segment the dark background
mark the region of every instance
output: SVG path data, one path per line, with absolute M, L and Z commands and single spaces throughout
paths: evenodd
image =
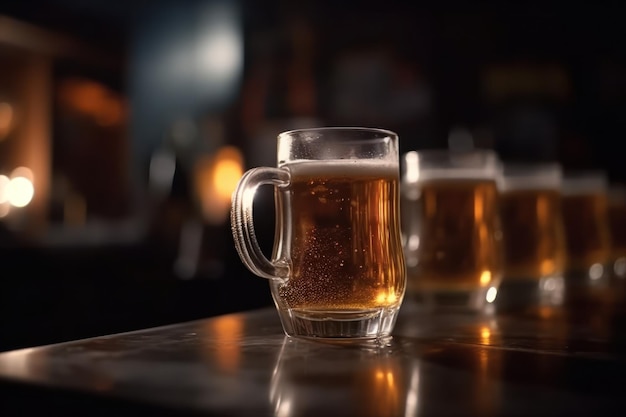
M 227 219 L 206 221 L 192 179 L 200 157 L 213 155 L 223 145 L 233 145 L 241 151 L 245 168 L 274 163 L 275 135 L 285 129 L 315 125 L 363 125 L 387 128 L 399 132 L 402 150 L 452 146 L 458 138 L 470 138 L 475 146 L 495 148 L 503 159 L 559 161 L 566 169 L 603 169 L 613 184 L 626 182 L 623 150 L 626 102 L 625 9 L 617 2 L 576 5 L 545 2 L 483 2 L 473 5 L 461 2 L 251 1 L 202 1 L 0 0 L 0 100 L 24 101 L 18 87 L 31 85 L 29 68 L 44 68 L 49 88 L 28 95 L 28 102 L 45 105 L 50 120 L 41 127 L 50 137 L 41 150 L 51 185 L 40 207 L 0 218 L 0 349 L 23 347 L 159 325 L 270 305 L 268 283 L 245 270 L 235 253 Z M 81 87 L 95 86 L 112 97 L 116 116 L 107 123 L 95 123 L 71 106 L 70 86 L 78 81 Z M 151 160 L 161 151 L 177 159 L 172 186 L 155 193 L 149 176 Z M 0 140 L 0 175 L 21 164 L 17 132 Z M 185 270 L 176 263 L 189 249 L 181 242 L 186 230 L 201 231 L 200 253 Z M 204 47 L 223 33 L 235 33 L 234 48 L 209 50 Z M 265 249 L 270 245 L 273 221 L 263 221 L 258 230 Z M 271 219 L 271 198 L 265 194 L 259 201 L 259 218 Z M 73 207 L 83 215 L 69 216 L 66 207 Z M 28 144 L 30 152 L 39 152 L 37 145 Z

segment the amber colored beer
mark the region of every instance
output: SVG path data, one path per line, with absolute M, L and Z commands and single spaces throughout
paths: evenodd
M 496 181 L 488 179 L 431 179 L 420 182 L 420 196 L 418 203 L 422 221 L 418 253 L 419 261 L 410 283 L 417 289 L 464 291 L 488 287 L 499 282 L 502 274 L 502 254 L 498 196 Z
M 521 189 L 502 191 L 500 201 L 502 226 L 504 238 L 504 279 L 539 279 L 545 277 L 562 275 L 565 265 L 566 254 L 565 249 L 565 239 L 561 214 L 561 199 L 559 190 L 553 189 Z
M 399 185 L 398 166 L 361 160 L 347 162 L 301 162 L 288 165 L 291 175 L 291 183 L 287 192 L 279 193 L 280 204 L 288 204 L 291 208 L 291 277 L 280 287 L 280 295 L 289 307 L 297 311 L 359 311 L 395 306 L 401 302 L 405 284 L 405 268 L 400 235 L 398 200 Z
M 611 256 L 611 240 L 608 219 L 608 201 L 605 193 L 597 192 L 584 194 L 565 194 L 562 199 L 562 210 L 565 229 L 568 263 L 568 268 L 573 270 L 586 269 L 595 264 L 607 265 Z

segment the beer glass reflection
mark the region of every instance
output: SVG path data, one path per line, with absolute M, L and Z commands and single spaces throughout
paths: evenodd
M 285 338 L 284 342 L 273 373 L 270 388 L 269 399 L 276 416 L 284 417 L 306 415 L 335 415 L 337 404 L 346 404 L 346 414 L 352 415 L 384 417 L 418 415 L 419 403 L 418 393 L 419 375 L 418 361 L 410 355 L 398 355 L 391 352 L 398 347 L 380 345 L 362 346 L 351 348 L 316 345 L 304 340 Z M 353 408 L 355 413 L 347 412 L 349 408 Z
M 563 277 L 566 255 L 564 229 L 561 211 L 561 194 L 562 170 L 559 164 L 539 163 L 516 164 L 504 163 L 500 186 L 500 201 L 504 248 L 504 273 L 498 301 L 498 305 L 505 308 L 514 307 L 525 308 L 540 305 L 559 305 L 563 302 L 564 282 Z
M 282 133 L 278 138 L 278 168 L 261 167 L 249 170 L 242 178 L 234 194 L 231 218 L 234 240 L 242 261 L 255 274 L 269 279 L 271 291 L 285 331 L 288 335 L 325 338 L 372 338 L 389 336 L 405 292 L 406 276 L 404 258 L 401 244 L 399 210 L 399 172 L 398 139 L 394 133 L 378 129 L 354 128 L 321 128 L 299 130 Z M 262 184 L 275 185 L 277 225 L 272 259 L 268 260 L 261 251 L 255 237 L 252 219 L 252 208 L 255 190 Z
M 409 288 L 412 296 L 429 309 L 454 309 L 483 311 L 487 305 L 495 300 L 502 273 L 502 236 L 499 213 L 499 199 L 497 185 L 500 169 L 500 165 L 495 153 L 487 150 L 456 152 L 431 150 L 405 153 L 403 161 L 402 207 L 403 241 L 409 268 Z
M 565 228 L 567 255 L 567 279 L 574 283 L 581 283 L 592 286 L 605 285 L 608 279 L 607 269 L 610 263 L 611 255 L 611 242 L 608 218 L 608 201 L 607 194 L 608 182 L 606 176 L 603 172 L 592 171 L 565 173 L 562 186 L 562 211 Z

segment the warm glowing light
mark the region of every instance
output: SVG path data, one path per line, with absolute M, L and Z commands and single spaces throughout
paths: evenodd
M 214 359 L 219 367 L 225 371 L 230 372 L 235 372 L 239 369 L 241 358 L 241 347 L 242 335 L 244 327 L 244 320 L 239 316 L 224 316 L 224 317 L 211 321 L 207 331 L 211 338 L 215 338 L 220 345 L 219 349 L 211 350 Z
M 366 406 L 371 407 L 372 411 L 371 415 L 400 415 L 400 405 L 399 391 L 396 381 L 396 376 L 394 373 L 395 365 L 394 367 L 383 364 L 373 370 L 373 379 L 369 398 Z
M 484 204 L 485 202 L 482 196 L 477 195 L 474 201 L 474 215 L 475 221 L 479 222 L 482 221 L 484 214 Z
M 102 84 L 94 81 L 81 79 L 68 79 L 61 84 L 59 96 L 62 102 L 77 111 L 89 116 L 98 124 L 104 126 L 110 126 L 120 124 L 124 119 L 126 110 L 124 101 L 119 95 Z
M 221 223 L 227 219 L 230 208 L 231 197 L 239 180 L 243 174 L 244 167 L 242 154 L 237 148 L 230 146 L 225 146 L 220 149 L 212 156 L 203 157 L 198 160 L 195 170 L 195 179 L 196 191 L 201 203 L 204 216 L 206 220 L 212 223 Z
M 386 291 L 382 291 L 377 295 L 376 302 L 381 305 L 386 304 L 392 304 L 397 301 L 397 297 L 395 293 L 393 292 L 387 293 Z
M 11 105 L 3 101 L 0 105 L 0 140 L 4 139 L 10 131 L 13 124 L 14 113 L 13 108 Z
M 552 260 L 546 259 L 541 262 L 540 267 L 540 268 L 542 275 L 548 275 L 552 273 L 554 271 L 555 267 L 555 262 Z
M 235 158 L 231 159 L 224 155 L 222 159 L 218 159 L 214 169 L 213 184 L 219 197 L 223 199 L 230 200 L 239 180 L 243 174 L 243 168 L 239 159 L 240 158 Z
M 497 296 L 497 288 L 493 287 L 490 287 L 487 292 L 485 297 L 487 302 L 489 303 L 493 303 L 495 300 Z
M 480 284 L 483 286 L 485 286 L 491 282 L 492 276 L 491 272 L 487 270 L 485 270 L 481 273 L 480 280 Z
M 7 200 L 13 207 L 24 207 L 30 203 L 34 195 L 34 188 L 32 182 L 28 178 L 22 177 L 13 177 L 10 181 L 5 190 Z
M 555 314 L 555 309 L 547 306 L 543 306 L 538 309 L 539 316 L 543 319 L 548 319 L 552 318 Z
M 480 332 L 481 342 L 484 344 L 489 344 L 491 335 L 491 331 L 488 327 L 484 326 L 482 326 Z

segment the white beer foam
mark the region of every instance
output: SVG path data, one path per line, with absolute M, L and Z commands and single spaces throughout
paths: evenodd
M 337 160 L 325 160 L 319 161 L 301 160 L 291 161 L 281 165 L 281 168 L 286 168 L 296 175 L 339 175 L 343 176 L 348 175 L 370 175 L 374 174 L 382 176 L 398 176 L 399 172 L 399 164 L 390 162 L 385 160 L 359 159 L 339 159 Z
M 499 177 L 499 173 L 494 170 L 490 170 L 470 168 L 456 168 L 452 169 L 446 168 L 428 168 L 430 169 L 421 170 L 412 182 L 418 183 L 422 181 L 431 180 L 492 180 L 496 181 Z
M 556 163 L 531 163 L 525 164 L 511 163 L 503 164 L 502 178 L 499 186 L 502 191 L 531 190 L 555 190 L 560 191 L 562 184 L 563 175 L 561 166 Z

